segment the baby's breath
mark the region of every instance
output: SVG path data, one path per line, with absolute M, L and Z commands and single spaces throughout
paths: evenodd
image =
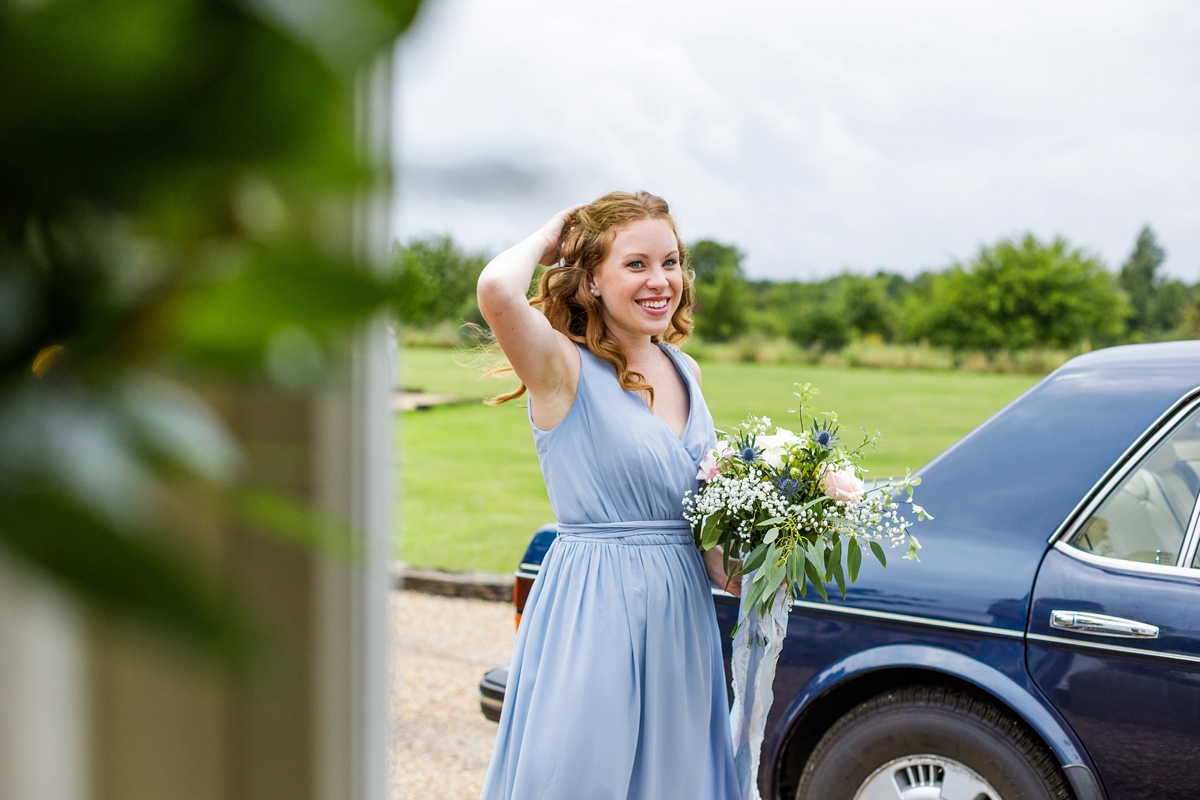
M 683 499 L 684 514 L 702 547 L 721 546 L 730 557 L 747 559 L 746 571 L 756 573 L 745 590 L 765 611 L 781 586 L 786 586 L 789 600 L 798 592 L 803 595 L 813 574 L 822 579 L 813 585 L 824 597 L 826 584 L 835 580 L 844 595 L 846 573 L 855 581 L 863 552 L 873 554 L 882 564 L 886 562 L 881 544 L 894 548 L 908 542 L 907 558 L 915 559 L 919 545 L 909 530 L 915 520 L 930 518 L 926 511 L 912 502 L 913 489 L 920 481 L 908 474 L 901 480 L 874 484 L 869 488 L 863 483 L 860 462 L 866 450 L 875 447 L 880 437 L 865 434 L 860 445 L 850 450 L 842 442 L 835 414 L 828 413 L 807 432 L 805 405 L 817 391 L 806 384 L 797 394 L 800 433 L 772 426 L 769 418 L 752 416 L 728 434 L 720 434 L 717 448 L 709 454 L 712 476 L 697 492 L 689 492 Z

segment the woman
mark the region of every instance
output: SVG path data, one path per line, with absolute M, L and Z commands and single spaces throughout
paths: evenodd
M 714 444 L 713 422 L 701 395 L 699 366 L 674 346 L 691 332 L 692 279 L 666 201 L 644 192 L 608 194 L 588 205 L 563 210 L 532 236 L 490 261 L 478 280 L 479 307 L 523 386 L 497 401 L 512 399 L 528 390 L 530 422 L 559 531 L 529 596 L 517 636 L 495 748 L 482 793 L 483 800 L 738 800 L 719 635 L 706 575 L 719 585 L 741 590 L 723 571 L 719 552 L 701 555 L 681 514 L 683 494 L 696 488 L 697 463 Z M 542 275 L 540 294 L 530 302 L 525 295 L 537 265 L 560 262 Z

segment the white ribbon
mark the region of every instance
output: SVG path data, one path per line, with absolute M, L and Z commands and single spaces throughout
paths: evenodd
M 745 601 L 752 579 L 748 574 L 743 586 L 738 631 L 733 642 L 731 663 L 734 701 L 730 714 L 735 763 L 743 800 L 761 800 L 757 780 L 767 716 L 773 701 L 773 683 L 777 662 L 787 630 L 787 622 L 791 604 L 787 597 L 786 586 L 781 586 L 776 594 L 768 619 L 761 619 L 756 610 L 746 608 Z

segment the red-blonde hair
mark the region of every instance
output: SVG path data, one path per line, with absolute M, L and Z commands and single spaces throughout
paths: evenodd
M 569 220 L 559 248 L 561 263 L 546 270 L 542 276 L 538 294 L 528 301 L 543 312 L 553 327 L 573 341 L 585 345 L 590 352 L 613 365 L 621 388 L 632 391 L 647 391 L 653 405 L 653 390 L 641 374 L 629 370 L 626 356 L 619 342 L 607 331 L 601 300 L 591 294 L 591 278 L 609 253 L 619 226 L 642 219 L 662 219 L 669 223 L 676 238 L 683 281 L 681 298 L 665 332 L 652 340 L 678 345 L 690 336 L 693 326 L 691 314 L 694 303 L 693 276 L 687 262 L 687 251 L 677 232 L 666 200 L 644 191 L 607 193 L 579 211 Z M 527 390 L 523 382 L 516 390 L 488 400 L 492 404 L 499 404 L 519 397 Z M 504 365 L 488 372 L 492 374 L 512 369 Z

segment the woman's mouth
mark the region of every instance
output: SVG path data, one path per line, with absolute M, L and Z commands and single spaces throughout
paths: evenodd
M 634 299 L 636 303 L 645 310 L 656 315 L 662 314 L 668 311 L 670 304 L 670 297 L 662 296 L 656 296 L 654 297 Z

